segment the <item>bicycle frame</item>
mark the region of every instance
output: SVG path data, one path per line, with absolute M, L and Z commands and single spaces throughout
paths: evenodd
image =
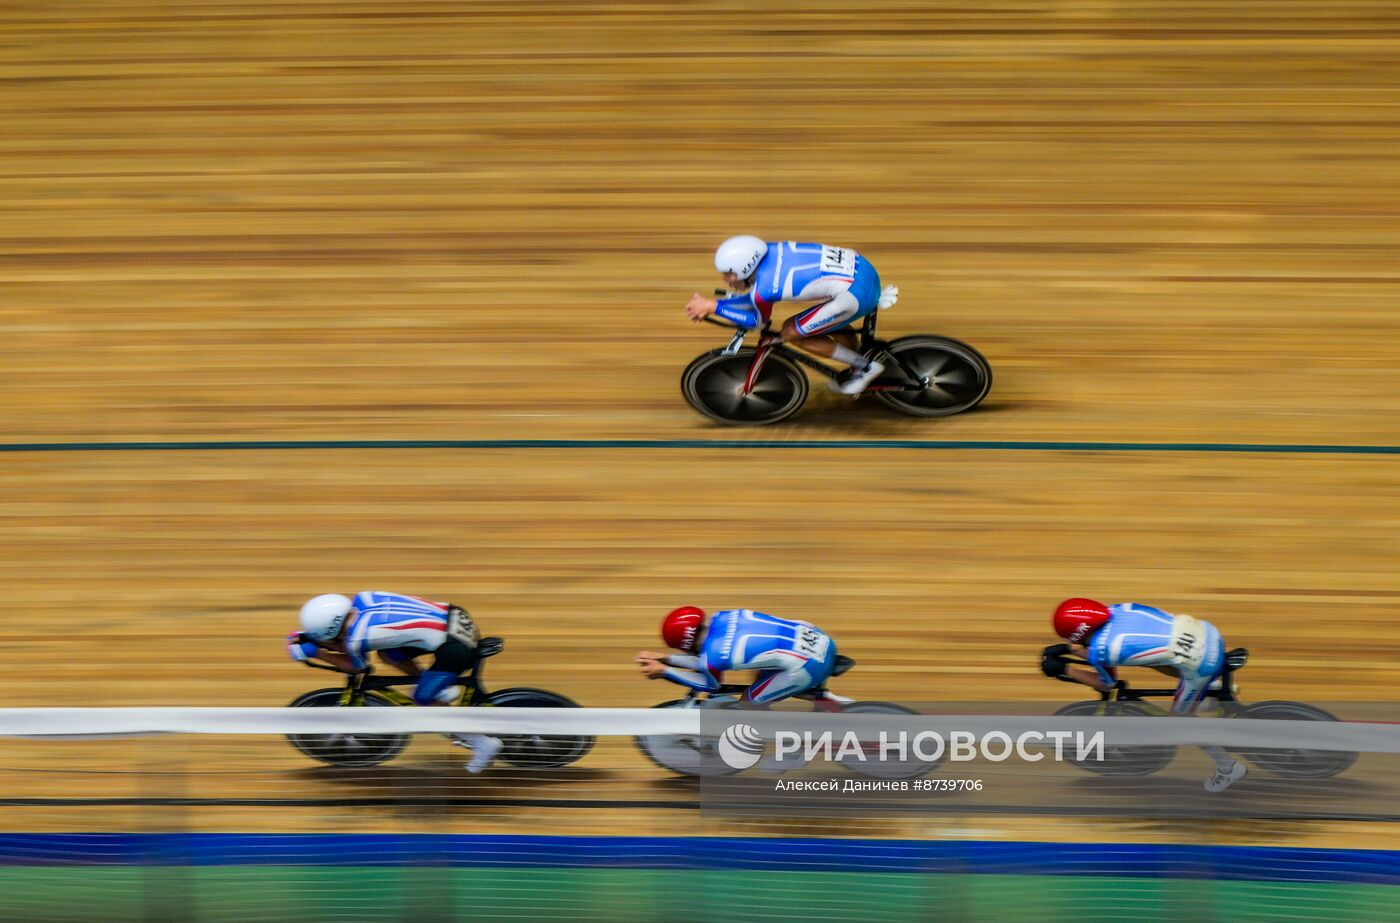
M 771 328 L 771 322 L 767 322 L 759 331 L 759 340 L 746 377 L 742 392 L 745 396 L 751 393 L 762 367 L 770 354 L 777 353 L 828 378 L 834 379 L 843 373 L 828 366 L 800 350 L 783 343 Z M 857 332 L 859 336 L 858 351 L 863 355 L 876 348 L 895 361 L 887 367 L 897 372 L 905 379 L 904 383 L 875 382 L 866 388 L 866 392 L 889 391 L 919 392 L 928 389 L 928 379 L 915 374 L 899 356 L 889 352 L 887 343 L 875 336 L 878 310 L 866 316 L 862 325 Z M 736 355 L 742 346 L 744 339 L 752 331 L 706 316 L 705 322 L 734 331 L 730 344 L 721 351 L 724 355 Z
M 751 688 L 744 684 L 724 684 L 714 691 L 687 690 L 684 701 L 693 703 L 707 700 L 712 701 L 733 697 L 734 704 L 742 706 L 742 696 Z M 813 711 L 826 712 L 838 712 L 851 700 L 835 697 L 824 686 L 817 689 L 811 689 L 788 698 L 812 702 Z M 747 707 L 760 708 L 767 707 L 751 704 Z
M 379 693 L 394 704 L 401 706 L 417 706 L 411 696 L 400 691 L 395 687 L 416 685 L 421 677 L 414 675 L 392 676 L 377 676 L 370 669 L 362 673 L 347 675 L 345 687 L 339 705 L 344 706 L 362 706 L 365 693 L 371 691 Z M 478 659 L 474 665 L 460 676 L 458 683 L 464 689 L 455 706 L 464 707 L 489 705 L 489 693 L 482 684 L 481 675 L 485 659 L 498 653 L 503 649 L 504 643 L 500 638 L 483 638 L 478 648 Z M 308 661 L 306 665 L 313 668 L 341 672 L 332 666 L 319 664 Z
M 1217 700 L 1223 715 L 1229 716 L 1243 711 L 1246 706 L 1236 698 L 1238 687 L 1234 680 L 1234 673 L 1244 666 L 1249 652 L 1243 648 L 1237 648 L 1227 653 L 1219 681 L 1221 689 L 1207 689 L 1204 698 Z M 1170 711 L 1147 700 L 1151 698 L 1176 696 L 1176 688 L 1152 688 L 1136 689 L 1121 683 L 1110 689 L 1100 692 L 1101 701 L 1106 705 L 1118 701 L 1130 701 L 1137 702 L 1164 715 L 1169 715 Z M 1065 663 L 1082 666 L 1092 666 L 1087 660 L 1065 657 Z
M 393 677 L 370 677 L 366 673 L 349 677 L 340 702 L 342 706 L 361 705 L 366 691 L 375 691 L 394 704 L 400 706 L 417 706 L 411 695 L 397 690 L 396 686 L 416 685 L 419 678 L 415 676 Z M 463 692 L 454 706 L 488 705 L 486 692 L 470 677 L 465 674 L 462 678 Z

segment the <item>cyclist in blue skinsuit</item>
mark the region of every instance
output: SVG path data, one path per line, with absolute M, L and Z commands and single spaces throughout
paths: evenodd
M 882 290 L 878 273 L 865 258 L 852 249 L 797 242 L 767 243 L 759 238 L 745 235 L 727 239 L 716 251 L 715 264 L 728 288 L 744 294 L 717 300 L 695 293 L 685 308 L 692 321 L 699 322 L 712 313 L 749 330 L 761 326 L 770 319 L 772 305 L 780 301 L 807 303 L 803 310 L 787 319 L 781 327 L 781 339 L 817 356 L 850 365 L 851 373 L 844 383 L 831 382 L 833 389 L 849 396 L 859 395 L 884 369 L 884 364 L 859 354 L 855 334 L 847 329 L 853 322 L 897 301 L 897 289 L 891 285 Z
M 720 687 L 722 674 L 728 670 L 756 670 L 760 673 L 743 697 L 746 702 L 767 704 L 823 686 L 831 674 L 838 653 L 834 642 L 825 632 L 810 623 L 784 619 L 747 609 L 718 611 L 707 625 L 704 611 L 695 607 L 682 607 L 665 616 L 661 633 L 666 645 L 684 652 L 679 655 L 640 651 L 636 659 L 647 678 L 663 678 L 695 690 L 714 691 Z
M 1195 713 L 1211 684 L 1222 676 L 1226 653 L 1223 639 L 1216 626 L 1188 615 L 1173 615 L 1155 607 L 1134 603 L 1123 603 L 1107 606 L 1090 599 L 1076 598 L 1061 602 L 1053 615 L 1055 632 L 1070 643 L 1046 649 L 1042 659 L 1042 671 L 1048 676 L 1065 678 L 1105 692 L 1117 684 L 1116 668 L 1141 665 L 1178 678 L 1179 682 L 1172 708 L 1173 715 L 1189 715 Z M 1221 792 L 1245 776 L 1248 769 L 1219 746 L 1202 747 L 1217 765 L 1217 772 L 1204 784 L 1208 791 Z M 1085 658 L 1093 669 L 1069 664 L 1062 658 L 1071 654 Z
M 413 701 L 420 706 L 450 706 L 457 702 L 463 690 L 456 684 L 461 674 L 477 664 L 478 629 L 468 612 L 451 604 L 403 594 L 365 590 L 351 598 L 337 594 L 323 594 L 308 601 L 300 611 L 300 632 L 288 636 L 288 653 L 295 661 L 320 660 L 350 674 L 368 671 L 370 652 L 375 652 L 387 664 L 408 675 L 420 677 L 413 691 Z M 489 766 L 503 745 L 498 738 L 482 734 L 451 734 L 455 744 L 473 749 L 473 758 L 466 766 L 469 772 L 480 773 Z M 413 659 L 431 654 L 434 660 L 427 670 L 420 669 Z

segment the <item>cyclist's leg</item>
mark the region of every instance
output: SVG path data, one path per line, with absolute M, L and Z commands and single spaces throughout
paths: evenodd
M 815 661 L 787 651 L 775 651 L 765 659 L 778 668 L 761 670 L 756 680 L 745 693 L 744 701 L 759 704 L 769 704 L 822 686 L 829 677 L 836 657 L 835 645 L 831 644 L 823 661 Z
M 449 637 L 434 652 L 434 660 L 430 667 L 422 673 L 413 693 L 415 703 L 422 706 L 454 704 L 459 693 L 450 692 L 463 672 L 474 666 L 477 659 L 476 651 L 455 638 Z
M 848 289 L 833 293 L 829 299 L 787 318 L 782 328 L 782 339 L 806 351 L 825 358 L 831 358 L 850 364 L 861 357 L 829 335 L 849 326 L 859 313 L 861 307 L 858 300 Z
M 1196 668 L 1179 667 L 1179 681 L 1172 707 L 1173 714 L 1182 715 L 1194 714 L 1203 700 L 1210 684 L 1222 675 L 1225 663 L 1225 652 L 1223 638 L 1214 626 L 1208 624 L 1204 645 L 1206 653 Z
M 805 666 L 799 666 L 791 669 L 767 671 L 760 673 L 755 682 L 745 693 L 744 701 L 758 704 L 770 704 L 806 691 L 816 685 Z
M 1195 677 L 1189 680 L 1183 679 L 1179 686 L 1173 704 L 1172 714 L 1181 715 L 1194 714 L 1215 676 L 1206 677 Z M 1211 759 L 1217 770 L 1217 777 L 1231 775 L 1236 769 L 1236 760 L 1222 747 L 1211 745 L 1200 747 Z
M 841 362 L 851 367 L 851 377 L 844 383 L 832 383 L 833 388 L 850 396 L 857 395 L 885 369 L 883 363 L 865 356 L 858 351 L 854 332 L 848 329 L 852 323 L 878 310 L 880 294 L 879 279 L 872 266 L 859 257 L 853 281 L 830 280 L 826 290 L 820 293 L 830 296 L 828 300 L 789 318 L 782 330 L 783 339 L 815 355 Z
M 413 647 L 383 649 L 377 652 L 381 660 L 386 664 L 407 675 L 421 675 L 421 671 L 414 662 L 415 658 L 433 653 L 429 650 Z
M 1173 702 L 1172 713 L 1176 715 L 1190 715 L 1195 713 L 1204 699 L 1211 684 L 1223 674 L 1225 653 L 1223 640 L 1215 626 L 1210 626 L 1205 642 L 1207 653 L 1196 670 L 1183 670 Z M 1217 746 L 1205 746 L 1201 749 L 1211 758 L 1217 767 L 1216 780 L 1234 775 L 1224 788 L 1244 774 L 1237 762 L 1224 748 Z
M 781 668 L 760 670 L 755 682 L 745 693 L 744 702 L 765 706 L 784 698 L 822 687 L 829 678 L 835 663 L 836 647 L 834 642 L 829 644 L 826 656 L 822 661 L 811 660 L 791 652 L 773 652 L 760 660 Z M 764 759 L 759 767 L 765 771 L 781 772 L 799 769 L 806 765 L 806 758 L 800 755 L 780 758 L 775 754 Z
M 856 340 L 854 331 L 847 329 L 855 322 L 878 310 L 881 291 L 879 275 L 868 261 L 858 255 L 854 274 L 850 282 L 834 279 L 826 280 L 814 287 L 814 293 L 827 296 L 829 300 L 791 317 L 783 327 L 784 338 L 809 351 L 859 368 L 864 366 L 864 358 L 855 352 Z
M 412 696 L 418 705 L 453 705 L 460 693 L 454 688 L 462 673 L 475 666 L 479 659 L 476 649 L 468 646 L 457 638 L 448 636 L 435 652 L 433 664 L 421 676 Z M 501 748 L 501 741 L 493 736 L 476 733 L 458 733 L 451 735 L 455 743 L 473 749 L 473 759 L 465 766 L 472 773 L 480 772 L 487 767 Z
M 1192 674 L 1188 676 L 1183 674 L 1180 678 L 1171 709 L 1173 714 L 1182 716 L 1191 715 L 1195 713 L 1203 700 L 1210 684 L 1216 677 Z

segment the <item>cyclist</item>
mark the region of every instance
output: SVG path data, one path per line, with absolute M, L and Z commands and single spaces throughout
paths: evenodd
M 1173 615 L 1155 607 L 1134 603 L 1121 603 L 1109 606 L 1090 599 L 1072 598 L 1060 603 L 1052 616 L 1055 633 L 1069 642 L 1044 649 L 1041 667 L 1045 675 L 1084 684 L 1104 693 L 1117 685 L 1117 667 L 1144 666 L 1179 678 L 1171 713 L 1188 716 L 1196 711 L 1212 683 L 1221 677 L 1225 663 L 1225 644 L 1216 626 L 1188 615 Z M 1202 747 L 1217 766 L 1215 774 L 1204 783 L 1207 791 L 1222 792 L 1245 776 L 1247 767 L 1218 746 Z M 1082 656 L 1093 669 L 1067 663 L 1066 655 Z
M 727 238 L 716 250 L 715 264 L 728 289 L 744 293 L 718 300 L 695 293 L 686 306 L 686 314 L 697 324 L 712 313 L 744 328 L 755 329 L 769 320 L 773 303 L 781 301 L 808 303 L 804 309 L 785 320 L 779 338 L 814 355 L 844 363 L 852 368 L 845 382 L 831 381 L 832 389 L 849 396 L 857 396 L 884 371 L 883 363 L 859 354 L 855 334 L 845 328 L 855 321 L 896 302 L 898 291 L 893 285 L 882 289 L 877 271 L 865 258 L 852 249 L 797 242 L 768 243 L 757 237 L 746 235 Z
M 706 623 L 706 613 L 697 607 L 687 606 L 672 610 L 663 620 L 661 634 L 667 646 L 684 652 L 679 655 L 640 651 L 635 659 L 644 675 L 651 679 L 662 678 L 695 690 L 714 692 L 721 686 L 721 674 L 727 670 L 759 670 L 756 680 L 745 692 L 744 702 L 764 705 L 823 686 L 830 676 L 838 653 L 834 642 L 824 631 L 807 622 L 784 619 L 747 609 L 719 611 Z
M 300 632 L 288 636 L 288 651 L 293 660 L 319 659 L 346 673 L 360 673 L 369 669 L 369 652 L 377 652 L 381 660 L 405 674 L 420 677 L 413 691 L 413 701 L 421 706 L 451 706 L 458 701 L 463 689 L 456 684 L 461 674 L 477 664 L 478 631 L 470 615 L 458 606 L 407 595 L 377 591 L 362 591 L 352 599 L 338 594 L 322 594 L 307 601 L 300 610 Z M 473 749 L 473 756 L 465 769 L 478 774 L 489 766 L 503 745 L 498 738 L 480 734 L 452 734 L 455 744 Z M 431 653 L 435 657 L 427 670 L 420 669 L 413 659 Z

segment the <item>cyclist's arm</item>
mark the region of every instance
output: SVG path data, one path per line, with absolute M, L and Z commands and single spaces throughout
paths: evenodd
M 1114 682 L 1105 682 L 1098 670 L 1074 665 L 1068 665 L 1063 675 L 1067 678 L 1091 687 L 1100 692 L 1108 691 L 1114 687 Z
M 1080 682 L 1102 692 L 1112 689 L 1117 682 L 1116 671 L 1113 667 L 1102 662 L 1094 656 L 1092 650 L 1085 648 L 1083 657 L 1088 660 L 1091 668 L 1077 667 L 1071 667 L 1070 671 L 1074 673 L 1076 681 Z
M 314 659 L 330 665 L 342 672 L 350 674 L 362 672 L 367 665 L 345 652 L 331 649 L 325 645 L 310 641 L 303 641 L 299 634 L 288 635 L 288 652 L 290 657 L 299 662 L 303 662 Z
M 747 292 L 713 301 L 711 311 L 722 318 L 746 329 L 758 328 L 766 322 L 773 304 L 783 300 L 782 293 L 776 290 L 769 290 L 759 294 L 757 282 Z
M 288 643 L 287 648 L 289 656 L 295 661 L 302 662 L 318 656 L 319 647 L 315 642 L 303 641 L 299 633 L 294 633 L 287 636 Z
M 654 661 L 666 666 L 677 667 L 689 670 L 698 670 L 700 666 L 700 658 L 696 655 L 665 653 L 659 653 L 648 651 L 640 651 L 636 658 L 636 662 L 643 663 L 650 661 Z
M 1112 670 L 1096 662 L 1084 646 L 1078 645 L 1063 644 L 1048 647 L 1043 651 L 1041 669 L 1047 676 L 1059 678 L 1089 686 L 1101 692 L 1111 689 L 1115 684 L 1116 678 Z M 1091 662 L 1089 667 L 1073 664 L 1066 661 L 1067 656 L 1083 657 Z
M 721 687 L 718 677 L 706 670 L 688 670 L 669 667 L 661 674 L 661 678 L 697 691 L 713 692 Z
M 316 652 L 314 659 L 327 663 L 344 673 L 351 674 L 363 672 L 363 665 L 357 665 L 349 655 L 342 653 L 321 649 Z
M 750 293 L 719 299 L 713 309 L 713 313 L 725 320 L 747 329 L 755 329 L 763 324 L 763 316 L 758 306 L 756 294 L 750 289 Z

